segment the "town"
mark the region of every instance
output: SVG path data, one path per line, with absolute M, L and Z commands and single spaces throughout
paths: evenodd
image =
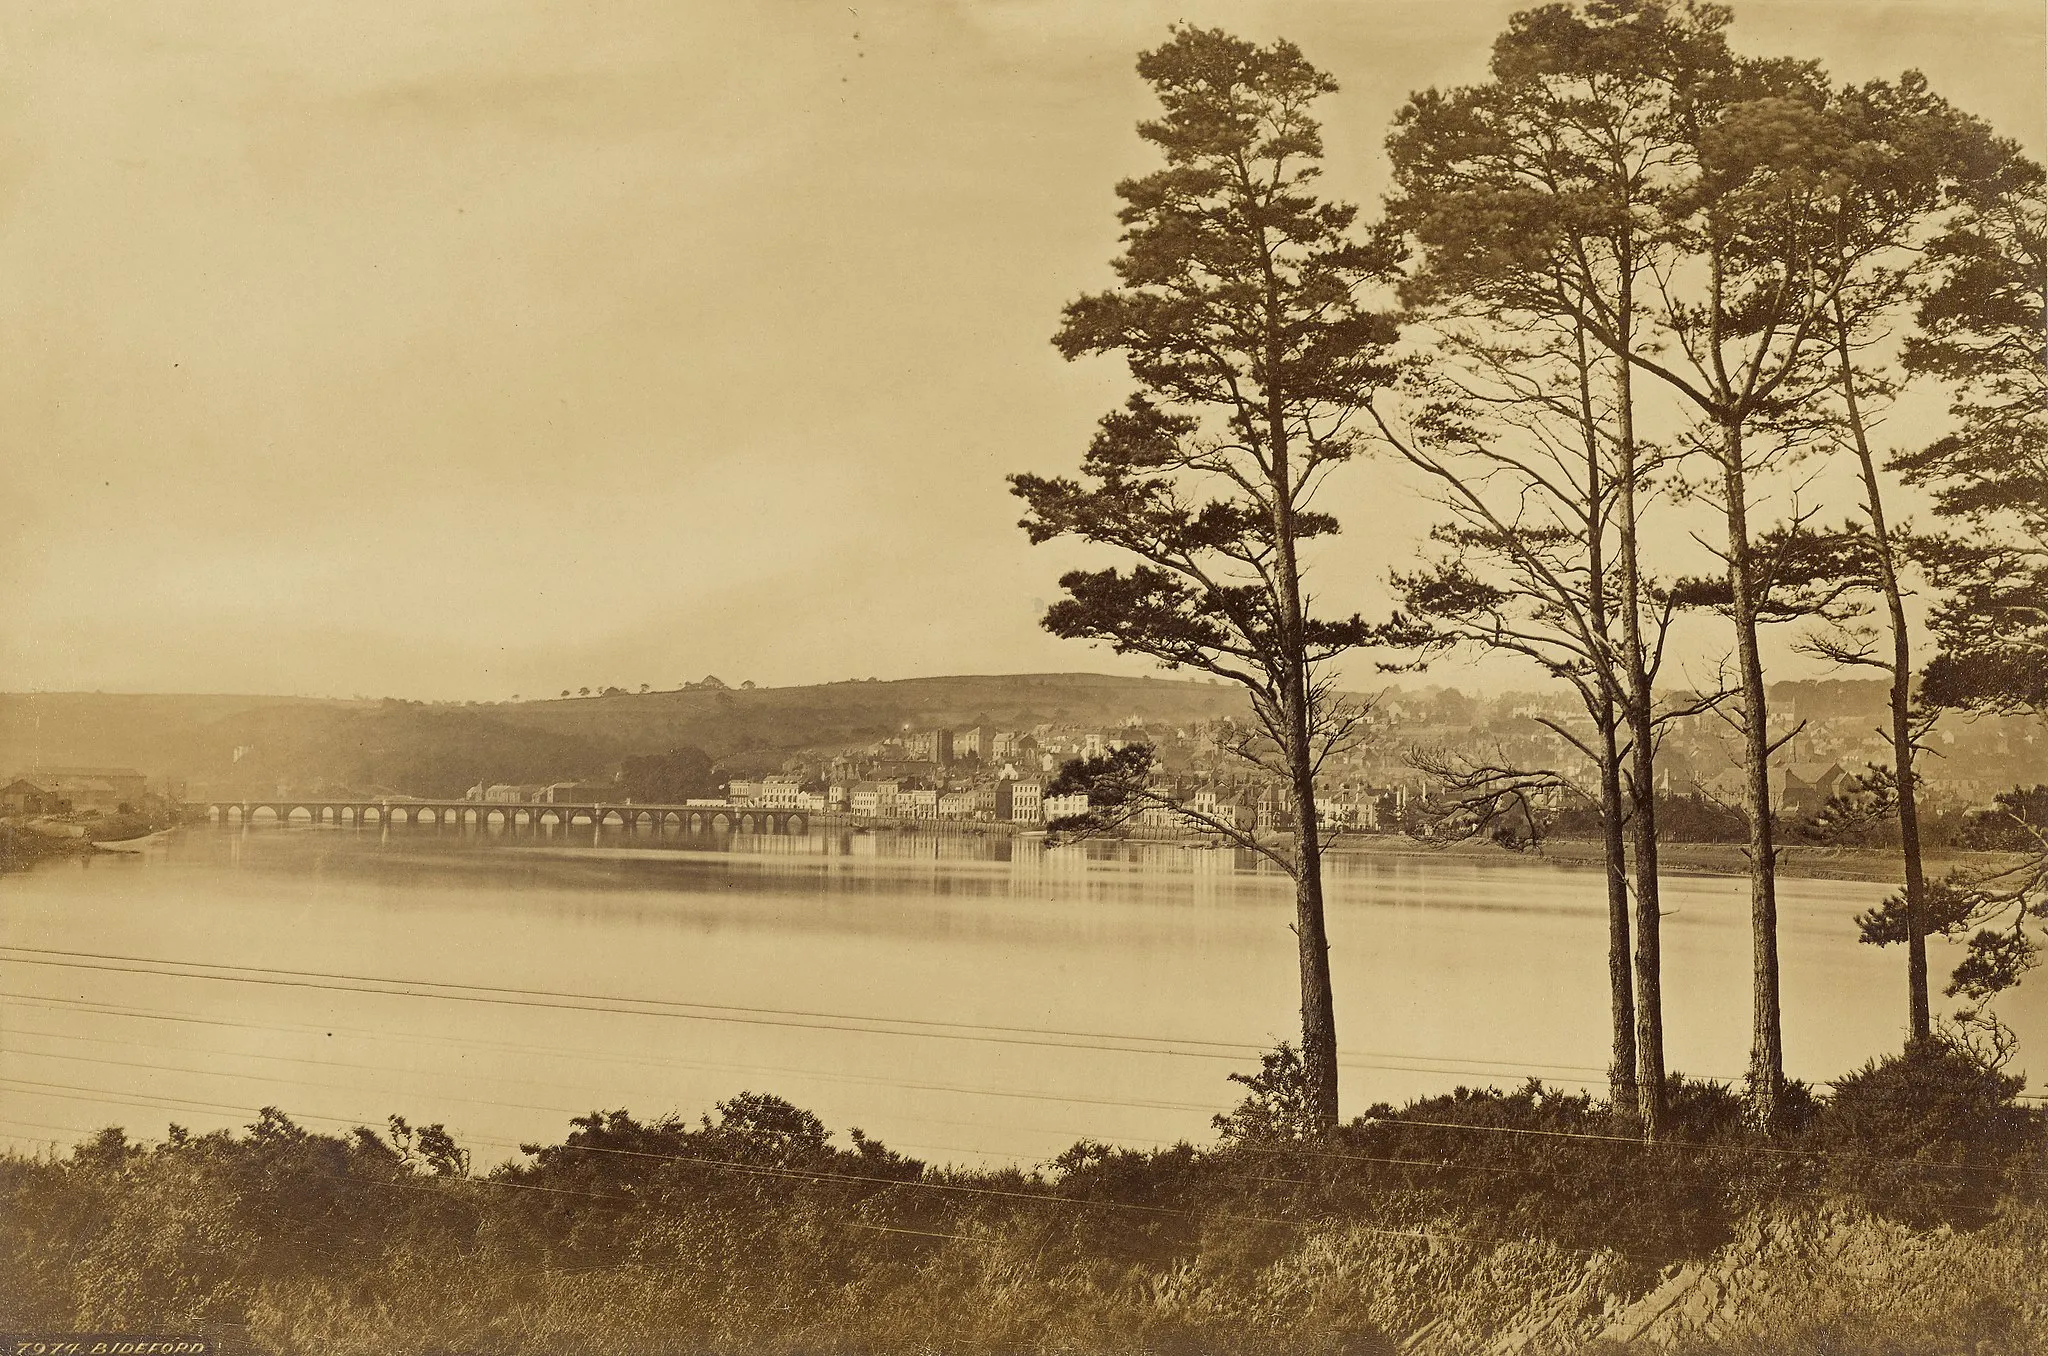
M 707 794 L 685 796 L 673 803 L 709 810 L 758 808 L 879 821 L 936 821 L 1038 826 L 1088 812 L 1087 793 L 1053 791 L 1062 767 L 1140 744 L 1152 749 L 1154 798 L 1125 828 L 1145 836 L 1201 832 L 1176 805 L 1215 825 L 1259 832 L 1288 832 L 1295 822 L 1293 797 L 1233 752 L 1250 732 L 1235 718 L 1165 722 L 1132 715 L 1111 725 L 1037 722 L 1027 730 L 971 725 L 909 730 L 848 749 L 797 751 L 770 768 L 746 757 Z M 1557 772 L 1556 782 L 1530 792 L 1531 808 L 1555 816 L 1589 800 L 1592 781 L 1568 735 L 1589 738 L 1590 722 L 1566 700 L 1517 691 L 1490 697 L 1439 687 L 1372 698 L 1355 745 L 1331 755 L 1318 782 L 1317 821 L 1328 829 L 1357 833 L 1423 833 L 1445 794 L 1425 755 Z M 1775 718 L 1787 749 L 1774 771 L 1775 800 L 1789 821 L 1809 820 L 1884 757 L 1881 693 L 1875 685 L 1836 681 L 1782 684 Z M 2048 748 L 2035 722 L 1989 718 L 1943 728 L 1935 734 L 1925 794 L 1932 813 L 1968 810 L 2048 768 Z M 1725 727 L 1706 714 L 1678 725 L 1658 752 L 1659 794 L 1714 808 L 1739 803 L 1739 771 Z M 645 803 L 622 772 L 615 779 L 526 784 L 478 781 L 464 798 L 488 804 Z
M 709 828 L 720 810 L 762 810 L 863 823 L 981 825 L 997 831 L 1029 831 L 1088 810 L 1086 792 L 1052 790 L 1064 765 L 1141 744 L 1152 750 L 1154 800 L 1122 829 L 1142 837 L 1200 834 L 1177 805 L 1213 826 L 1285 834 L 1295 824 L 1292 796 L 1233 752 L 1248 735 L 1247 724 L 1229 716 L 1171 719 L 1132 713 L 1116 720 L 1047 720 L 1012 729 L 990 723 L 906 729 L 858 743 L 749 751 L 647 753 L 548 780 L 477 779 L 444 785 L 342 777 L 305 762 L 266 763 L 246 744 L 230 749 L 228 776 L 202 763 L 148 768 L 62 764 L 19 767 L 0 790 L 0 818 L 74 836 L 108 837 L 202 816 L 207 803 L 325 800 L 460 801 L 488 805 L 661 805 L 703 810 Z M 1318 823 L 1341 833 L 1425 835 L 1445 804 L 1445 786 L 1427 767 L 1478 761 L 1559 774 L 1528 793 L 1528 806 L 1557 836 L 1575 836 L 1574 812 L 1590 802 L 1591 773 L 1568 738 L 1591 734 L 1584 712 L 1562 699 L 1526 692 L 1471 694 L 1452 687 L 1428 687 L 1356 699 L 1369 708 L 1354 745 L 1331 755 L 1318 782 Z M 1773 768 L 1775 800 L 1788 823 L 1809 821 L 1884 755 L 1880 685 L 1835 681 L 1778 684 L 1773 719 L 1786 748 Z M 2039 781 L 2048 765 L 2048 747 L 2036 722 L 1989 717 L 1947 723 L 1933 734 L 1924 795 L 1931 815 L 1959 815 L 2017 784 Z M 1674 830 L 1707 839 L 1739 839 L 1739 772 L 1725 727 L 1710 714 L 1676 724 L 1658 754 L 1659 796 L 1700 810 Z M 571 701 L 448 706 L 450 714 L 530 712 Z M 607 702 L 659 700 L 614 690 Z M 235 769 L 260 766 L 261 776 L 233 776 Z

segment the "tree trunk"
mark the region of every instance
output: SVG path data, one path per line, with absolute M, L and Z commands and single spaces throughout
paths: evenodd
M 1775 886 L 1774 828 L 1771 809 L 1767 705 L 1759 647 L 1756 586 L 1747 521 L 1743 420 L 1738 417 L 1724 420 L 1721 459 L 1729 541 L 1727 565 L 1737 645 L 1744 750 L 1743 803 L 1749 822 L 1749 865 L 1752 935 L 1752 1050 L 1748 1078 L 1751 1113 L 1760 1130 L 1774 1133 L 1781 1120 L 1784 1075 Z
M 1901 830 L 1907 910 L 1908 1029 L 1910 1043 L 1924 1042 L 1932 1036 L 1928 976 L 1926 888 L 1914 776 L 1914 748 L 1911 724 L 1911 654 L 1903 607 L 1894 570 L 1887 568 L 1883 574 L 1894 639 L 1893 679 L 1890 697 L 1895 778 L 1898 798 L 1897 812 Z
M 1586 512 L 1589 635 L 1587 649 L 1597 664 L 1598 700 L 1593 712 L 1597 726 L 1602 825 L 1608 907 L 1611 1054 L 1609 1068 L 1610 1108 L 1614 1115 L 1632 1120 L 1637 1117 L 1635 1006 L 1631 965 L 1628 879 L 1617 723 L 1620 698 L 1611 649 L 1612 617 L 1607 587 L 1605 541 L 1608 487 L 1603 481 L 1600 430 L 1591 387 L 1592 369 L 1583 325 L 1576 334 L 1578 389 L 1587 465 Z
M 1322 890 L 1320 831 L 1315 808 L 1313 775 L 1306 756 L 1292 762 L 1295 786 L 1299 872 L 1296 881 L 1296 926 L 1300 974 L 1303 1065 L 1309 1080 L 1310 1117 L 1317 1134 L 1329 1134 L 1339 1126 L 1339 1086 L 1333 994 Z M 1302 752 L 1306 754 L 1305 722 L 1296 727 L 1304 731 Z
M 1610 1102 L 1613 1115 L 1633 1120 L 1639 1116 L 1637 1077 L 1637 1039 L 1631 951 L 1630 903 L 1624 821 L 1626 812 L 1623 798 L 1614 701 L 1610 700 L 1600 733 L 1600 778 L 1609 926 L 1608 964 L 1612 1041 L 1609 1072 Z
M 1883 507 L 1881 487 L 1861 414 L 1845 322 L 1838 302 L 1836 310 L 1837 355 L 1841 368 L 1846 411 L 1866 493 L 1866 509 L 1873 537 L 1892 640 L 1890 702 L 1892 749 L 1905 881 L 1908 990 L 1908 1045 L 1931 1038 L 1926 939 L 1926 889 L 1914 778 L 1914 743 L 1911 719 L 1912 655 L 1894 549 Z
M 1316 1135 L 1329 1135 L 1339 1126 L 1339 1082 L 1333 996 L 1321 874 L 1320 827 L 1316 808 L 1313 753 L 1310 742 L 1310 700 L 1294 517 L 1295 485 L 1290 471 L 1288 430 L 1276 396 L 1269 395 L 1267 417 L 1272 459 L 1271 468 L 1281 632 L 1285 756 L 1296 807 L 1297 832 L 1296 921 L 1300 975 L 1303 1067 L 1308 1081 L 1309 1115 Z M 1278 341 L 1268 332 L 1268 371 L 1279 368 Z
M 1655 709 L 1642 632 L 1639 524 L 1629 336 L 1626 320 L 1630 301 L 1626 288 L 1622 292 L 1617 392 L 1623 640 L 1627 687 L 1623 708 L 1631 744 L 1629 785 L 1631 794 L 1630 839 L 1635 871 L 1635 943 L 1636 1083 L 1641 1133 L 1647 1143 L 1659 1139 L 1665 1114 L 1665 1071 L 1661 994 L 1661 900 L 1655 798 Z

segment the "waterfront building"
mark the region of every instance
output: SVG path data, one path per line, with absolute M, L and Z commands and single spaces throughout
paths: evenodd
M 58 814 L 70 809 L 70 805 L 55 793 L 25 779 L 17 778 L 0 789 L 0 815 L 19 817 Z
M 1042 796 L 1041 805 L 1042 817 L 1045 822 L 1086 814 L 1091 806 L 1086 792 L 1063 793 Z
M 536 798 L 537 803 L 552 803 L 587 804 L 604 802 L 617 798 L 617 785 L 610 783 L 595 783 L 561 782 L 542 788 Z
M 1000 820 L 1021 823 L 1040 823 L 1043 818 L 1043 786 L 1040 782 L 1006 778 L 997 783 L 995 789 L 995 817 Z
M 70 803 L 73 809 L 115 812 L 125 809 L 133 810 L 143 806 L 146 795 L 145 775 L 129 767 L 56 767 L 35 769 L 20 776 L 43 790 Z
M 1176 808 L 1170 805 L 1156 804 L 1148 804 L 1139 813 L 1138 820 L 1141 826 L 1148 828 L 1169 830 L 1184 827 L 1186 822 Z
M 764 778 L 757 786 L 757 803 L 771 808 L 788 809 L 798 808 L 798 799 L 802 792 L 802 779 L 796 776 L 781 775 Z
M 891 778 L 856 783 L 850 790 L 849 801 L 852 812 L 858 815 L 881 816 L 892 816 L 899 813 L 899 782 Z

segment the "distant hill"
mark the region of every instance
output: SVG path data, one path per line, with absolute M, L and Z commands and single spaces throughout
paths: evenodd
M 538 782 L 600 776 L 625 756 L 693 744 L 743 772 L 773 766 L 794 750 L 867 744 L 901 730 L 980 725 L 1025 730 L 1038 723 L 1109 725 L 1130 718 L 1181 724 L 1245 710 L 1237 689 L 1205 682 L 1083 674 L 1029 674 L 847 682 L 805 687 L 679 691 L 483 704 L 202 695 L 0 694 L 0 778 L 41 765 L 127 765 L 156 777 L 180 777 L 216 792 L 273 790 L 277 783 L 449 796 L 482 781 Z
M 127 765 L 156 778 L 184 778 L 195 792 L 270 794 L 283 783 L 296 789 L 455 795 L 480 782 L 536 783 L 609 777 L 624 758 L 693 745 L 712 755 L 727 775 L 776 770 L 792 753 L 864 747 L 892 734 L 935 727 L 1028 730 L 1039 723 L 1103 728 L 1129 720 L 1182 726 L 1247 709 L 1238 688 L 1202 681 L 1081 674 L 1023 674 L 848 682 L 788 688 L 706 689 L 478 704 L 203 695 L 0 694 L 0 780 L 39 766 Z M 1530 702 L 1571 714 L 1569 697 L 1560 690 L 1476 698 L 1442 686 L 1394 688 L 1386 712 L 1398 722 L 1365 771 L 1392 779 L 1409 775 L 1404 760 L 1411 744 L 1456 746 L 1534 730 L 1523 709 Z M 1880 757 L 1885 685 L 1868 679 L 1774 684 L 1774 710 L 1810 724 L 1793 751 L 1798 757 L 1856 767 Z M 1974 776 L 1990 787 L 2048 779 L 2048 745 L 2015 721 L 1952 722 L 1936 737 L 1944 759 L 1929 772 L 1935 780 Z M 1673 766 L 1708 775 L 1727 764 L 1717 725 L 1700 721 L 1680 729 L 1666 753 Z

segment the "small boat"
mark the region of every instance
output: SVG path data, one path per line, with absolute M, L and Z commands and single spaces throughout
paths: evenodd
M 152 846 L 168 838 L 176 830 L 166 829 L 129 839 L 105 841 L 94 841 L 92 845 L 96 850 L 137 854 L 145 852 Z

